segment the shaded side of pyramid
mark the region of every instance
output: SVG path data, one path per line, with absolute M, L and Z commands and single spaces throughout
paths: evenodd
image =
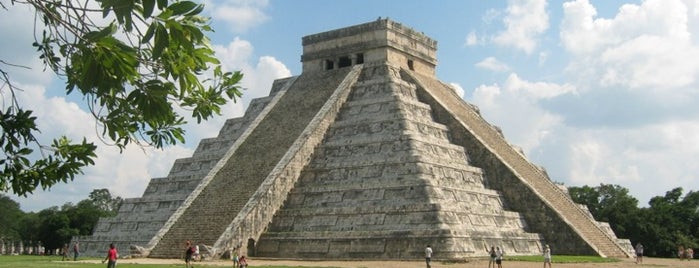
M 142 197 L 136 198 L 125 198 L 116 216 L 107 218 L 100 218 L 93 231 L 93 235 L 73 237 L 73 242 L 80 241 L 81 255 L 88 256 L 103 256 L 110 243 L 114 243 L 122 254 L 128 254 L 130 248 L 135 247 L 133 256 L 139 255 L 139 247 L 146 246 L 183 202 L 194 190 L 240 136 L 280 90 L 291 79 L 278 79 L 273 85 L 269 96 L 252 100 L 249 105 L 244 116 L 227 120 L 219 132 L 218 137 L 202 139 L 191 157 L 176 160 L 166 177 L 150 179 Z

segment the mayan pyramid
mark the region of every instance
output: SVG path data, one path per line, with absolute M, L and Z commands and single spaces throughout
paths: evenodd
M 428 243 L 444 259 L 459 259 L 486 255 L 486 247 L 499 246 L 510 255 L 539 255 L 544 244 L 550 244 L 557 254 L 567 254 L 629 257 L 629 240 L 618 239 L 606 224 L 595 221 L 585 208 L 571 201 L 565 189 L 553 183 L 542 169 L 529 162 L 524 155 L 508 143 L 500 132 L 481 117 L 477 108 L 463 101 L 452 88 L 435 77 L 437 41 L 387 18 L 371 22 L 303 37 L 302 74 L 275 81 L 268 97 L 253 100 L 243 117 L 227 120 L 217 137 L 202 140 L 191 158 L 176 160 L 167 178 L 152 178 L 142 197 L 125 200 L 116 217 L 100 219 L 92 236 L 78 237 L 87 253 L 99 255 L 109 243 L 115 243 L 124 253 L 157 258 L 178 258 L 182 256 L 186 239 L 198 244 L 209 258 L 225 257 L 232 252 L 258 257 L 332 259 L 419 259 Z

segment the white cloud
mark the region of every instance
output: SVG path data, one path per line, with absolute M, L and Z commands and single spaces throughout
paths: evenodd
M 546 11 L 546 0 L 509 0 L 506 15 L 503 21 L 505 25 L 506 29 L 502 32 L 496 35 L 493 39 L 494 43 L 502 46 L 513 47 L 529 54 L 536 49 L 538 41 L 538 37 L 548 29 L 549 25 L 549 17 Z
M 80 142 L 84 138 L 97 145 L 95 165 L 84 169 L 84 174 L 76 176 L 75 180 L 66 184 L 58 184 L 49 191 L 36 190 L 29 198 L 16 198 L 21 201 L 23 210 L 38 210 L 54 205 L 59 206 L 67 202 L 75 203 L 86 198 L 93 189 L 108 188 L 112 194 L 123 197 L 138 197 L 151 176 L 165 176 L 170 167 L 162 164 L 167 162 L 170 166 L 175 159 L 191 155 L 192 150 L 181 146 L 171 146 L 159 151 L 153 148 L 142 148 L 132 144 L 127 147 L 121 154 L 115 146 L 105 145 L 100 139 L 92 115 L 82 109 L 75 103 L 68 101 L 62 97 L 50 97 L 46 95 L 46 89 L 41 85 L 23 84 L 18 82 L 19 86 L 25 90 L 17 92 L 17 96 L 22 105 L 33 110 L 36 117 L 38 128 L 43 131 L 37 135 L 37 139 L 43 144 L 50 144 L 50 140 L 60 135 L 65 135 L 75 142 Z
M 468 46 L 474 46 L 479 44 L 482 43 L 482 39 L 481 41 L 478 36 L 475 32 L 471 31 L 467 36 L 466 38 L 465 45 Z
M 274 79 L 292 76 L 290 70 L 281 62 L 270 56 L 266 56 L 260 57 L 255 65 L 251 64 L 254 50 L 251 43 L 237 37 L 226 46 L 214 46 L 216 53 L 224 67 L 229 70 L 239 70 L 243 72 L 244 76 L 241 84 L 245 89 L 244 96 L 248 101 L 252 98 L 254 98 L 268 95 Z
M 699 167 L 692 161 L 677 161 L 683 159 L 694 159 L 699 151 L 699 122 L 693 121 L 671 121 L 633 129 L 571 129 L 565 139 L 569 139 L 571 145 L 569 149 L 570 163 L 569 177 L 571 182 L 576 185 L 620 184 L 636 193 L 640 193 L 641 205 L 645 205 L 649 197 L 657 195 L 676 187 L 683 187 L 687 190 L 696 188 L 694 184 Z
M 540 107 L 539 101 L 565 94 L 575 94 L 575 88 L 568 84 L 560 85 L 554 83 L 536 82 L 530 82 L 523 80 L 516 74 L 511 74 L 502 86 L 496 84 L 492 85 L 481 85 L 475 89 L 471 101 L 478 105 L 482 115 L 489 122 L 497 122 L 502 125 L 502 129 L 509 142 L 520 147 L 526 152 L 536 147 L 558 127 L 562 124 L 560 116 L 554 114 Z
M 579 0 L 563 4 L 565 18 L 562 23 L 560 36 L 565 49 L 576 57 L 568 68 L 571 73 L 586 74 L 581 80 L 599 81 L 598 87 L 622 87 L 630 89 L 657 90 L 663 91 L 679 87 L 686 87 L 696 82 L 696 78 L 699 74 L 699 62 L 687 59 L 699 58 L 699 47 L 692 36 L 699 33 L 699 29 L 689 28 L 699 26 L 688 22 L 699 20 L 699 14 L 695 13 L 681 1 L 663 0 L 647 0 L 638 5 L 628 4 L 621 7 L 618 14 L 612 19 L 596 18 L 596 9 L 586 0 Z
M 231 31 L 239 33 L 245 32 L 250 29 L 267 21 L 270 18 L 265 14 L 264 10 L 269 4 L 267 0 L 243 0 L 229 1 L 211 0 L 207 6 L 208 10 L 212 10 L 212 18 L 218 20 L 226 22 Z
M 465 94 L 465 90 L 457 83 L 449 83 L 449 84 L 457 95 L 462 98 L 463 98 Z
M 47 191 L 39 189 L 26 198 L 10 196 L 21 204 L 21 209 L 28 211 L 36 211 L 52 206 L 60 206 L 67 202 L 76 203 L 86 198 L 93 189 L 108 188 L 113 195 L 124 197 L 140 197 L 150 179 L 166 176 L 176 159 L 190 157 L 201 138 L 215 137 L 226 119 L 242 116 L 244 109 L 244 104 L 256 97 L 268 95 L 273 79 L 290 76 L 290 72 L 285 65 L 272 57 L 266 56 L 255 58 L 253 46 L 247 41 L 236 39 L 226 47 L 216 46 L 217 54 L 226 70 L 241 70 L 244 74 L 242 85 L 247 89 L 244 93 L 243 100 L 223 106 L 222 116 L 218 116 L 200 124 L 196 124 L 193 119 L 185 126 L 187 143 L 158 150 L 149 147 L 143 148 L 130 144 L 121 154 L 118 148 L 104 144 L 99 137 L 99 132 L 91 115 L 78 104 L 62 96 L 63 87 L 60 83 L 53 85 L 54 74 L 35 69 L 23 71 L 27 74 L 12 76 L 13 83 L 24 90 L 17 95 L 23 106 L 31 108 L 38 119 L 37 123 L 42 132 L 38 137 L 42 143 L 50 143 L 49 139 L 63 134 L 75 141 L 81 141 L 83 137 L 98 146 L 95 165 L 84 170 L 84 174 L 76 176 L 75 180 L 66 184 L 58 184 Z M 24 51 L 24 55 L 15 55 L 20 61 L 15 64 L 30 65 L 34 58 L 32 49 Z M 2 32 L 8 31 L 3 27 Z
M 511 68 L 508 65 L 500 61 L 494 57 L 487 57 L 481 61 L 477 63 L 476 62 L 476 67 L 497 72 L 502 72 L 507 71 Z
M 681 159 L 696 159 L 699 154 L 699 123 L 697 111 L 699 96 L 699 62 L 690 59 L 699 58 L 699 3 L 695 1 L 666 1 L 650 0 L 624 5 L 610 18 L 598 18 L 596 8 L 585 0 L 563 3 L 564 14 L 559 34 L 564 54 L 552 50 L 540 55 L 540 63 L 553 59 L 568 60 L 563 83 L 528 81 L 513 73 L 499 84 L 483 85 L 475 89 L 471 98 L 486 119 L 501 126 L 508 141 L 521 146 L 534 163 L 544 163 L 554 181 L 563 181 L 570 185 L 619 184 L 626 188 L 645 205 L 649 198 L 679 186 L 693 191 L 699 164 Z

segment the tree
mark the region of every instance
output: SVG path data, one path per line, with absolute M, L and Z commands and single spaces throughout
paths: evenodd
M 70 220 L 67 214 L 60 210 L 58 207 L 55 206 L 50 208 L 42 210 L 38 214 L 40 221 L 37 238 L 48 249 L 52 249 L 61 248 L 63 244 L 68 243 L 71 237 L 78 234 L 78 231 L 70 226 Z
M 4 195 L 0 194 L 0 215 L 2 215 L 0 218 L 0 240 L 16 240 L 20 238 L 20 223 L 17 219 L 21 219 L 24 213 L 21 210 L 19 204 L 15 201 Z
M 36 11 L 35 41 L 33 45 L 47 68 L 66 80 L 66 93 L 70 94 L 76 91 L 81 94 L 95 119 L 96 127 L 103 138 L 121 149 L 130 143 L 161 148 L 168 144 L 183 143 L 185 118 L 175 107 L 181 107 L 189 111 L 198 123 L 220 113 L 221 106 L 242 96 L 239 84 L 241 72 L 224 72 L 204 32 L 212 31 L 206 18 L 200 16 L 204 6 L 191 1 L 151 0 L 49 0 L 10 0 L 11 5 L 29 5 Z M 0 89 L 9 96 L 4 110 L 0 110 L 0 145 L 5 157 L 0 159 L 0 191 L 8 191 L 24 196 L 39 187 L 46 190 L 57 183 L 70 181 L 86 167 L 94 164 L 96 145 L 85 140 L 75 143 L 64 136 L 56 137 L 50 145 L 40 143 L 35 135 L 39 130 L 31 110 L 24 108 L 15 96 L 16 87 L 12 84 L 8 70 L 19 66 L 0 60 Z M 0 2 L 0 7 L 6 10 L 6 6 Z M 203 80 L 199 76 L 210 77 Z
M 91 203 L 102 212 L 100 216 L 106 217 L 107 216 L 115 216 L 123 200 L 121 197 L 112 197 L 108 189 L 94 189 L 89 195 L 89 202 Z
M 595 218 L 600 221 L 609 222 L 610 226 L 614 231 L 617 236 L 627 238 L 637 237 L 639 231 L 638 227 L 639 215 L 638 200 L 630 195 L 628 189 L 618 185 L 605 184 L 601 184 L 593 188 L 588 186 L 578 187 L 571 187 L 569 191 L 572 198 L 575 202 L 586 205 Z
M 654 252 L 657 256 L 670 257 L 676 256 L 676 251 L 679 246 L 696 248 L 699 244 L 696 242 L 699 237 L 699 233 L 696 228 L 699 217 L 699 194 L 691 191 L 683 197 L 683 189 L 679 187 L 666 192 L 665 196 L 657 196 L 652 198 L 649 202 L 650 207 L 647 208 L 643 214 L 643 231 L 642 236 L 646 238 L 654 243 Z

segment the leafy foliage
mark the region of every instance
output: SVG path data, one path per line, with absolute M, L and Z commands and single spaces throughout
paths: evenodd
M 224 72 L 204 32 L 212 31 L 207 19 L 199 15 L 203 10 L 203 5 L 188 1 L 152 0 L 84 0 L 12 0 L 12 5 L 28 5 L 36 10 L 38 28 L 33 44 L 45 66 L 66 80 L 66 94 L 77 92 L 81 94 L 95 119 L 101 136 L 121 149 L 131 143 L 158 148 L 184 142 L 185 117 L 174 108 L 179 107 L 191 112 L 190 116 L 201 122 L 221 113 L 221 107 L 231 100 L 235 101 L 242 95 L 238 84 L 242 77 L 241 72 Z M 9 91 L 11 97 L 6 109 L 0 112 L 0 124 L 3 130 L 0 142 L 5 158 L 0 160 L 0 191 L 10 190 L 17 195 L 25 195 L 40 187 L 45 190 L 57 183 L 70 181 L 86 167 L 94 164 L 96 146 L 84 140 L 80 143 L 73 143 L 65 137 L 57 137 L 50 146 L 41 145 L 34 134 L 40 131 L 31 110 L 24 109 L 13 93 L 18 89 L 12 85 L 8 72 L 0 67 L 3 84 L 0 89 Z M 5 66 L 17 67 L 0 60 Z
M 634 245 L 639 242 L 644 245 L 644 254 L 651 256 L 666 257 L 675 257 L 677 248 L 681 246 L 696 248 L 699 237 L 699 192 L 690 191 L 683 196 L 683 188 L 676 188 L 669 191 L 663 196 L 653 197 L 649 202 L 649 207 L 638 208 L 636 199 L 630 196 L 627 189 L 617 185 L 602 185 L 594 187 L 585 186 L 569 188 L 571 196 L 575 202 L 587 205 L 591 212 L 597 220 L 608 221 L 618 237 L 630 239 Z
M 68 202 L 60 207 L 55 206 L 42 210 L 37 213 L 25 213 L 19 210 L 19 204 L 0 194 L 0 213 L 4 216 L 0 218 L 0 237 L 13 241 L 20 240 L 34 246 L 40 243 L 48 250 L 61 248 L 63 244 L 69 243 L 73 236 L 82 235 L 91 235 L 100 217 L 108 217 L 115 216 L 123 200 L 121 197 L 113 197 L 107 189 L 95 189 L 90 193 L 89 198 L 81 201 L 74 205 Z
M 8 239 L 11 240 L 19 239 L 21 237 L 19 229 L 21 225 L 17 219 L 20 219 L 23 214 L 18 203 L 12 200 L 8 197 L 0 194 L 0 215 L 3 215 L 0 218 L 0 240 Z

